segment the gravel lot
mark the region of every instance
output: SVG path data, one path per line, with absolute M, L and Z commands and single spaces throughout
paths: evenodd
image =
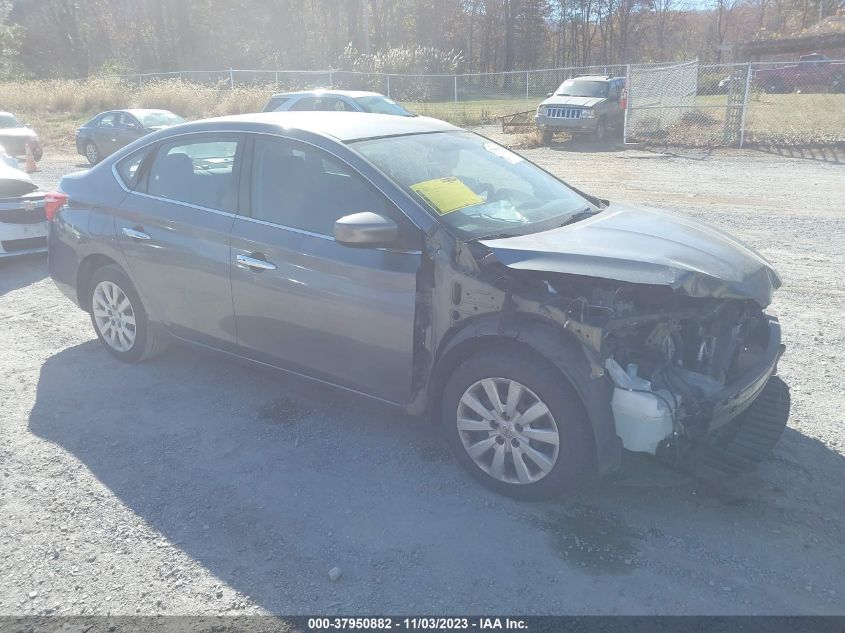
M 0 614 L 440 613 L 667 614 L 845 614 L 845 435 L 843 417 L 845 170 L 836 157 L 790 158 L 759 152 L 590 150 L 585 146 L 564 143 L 523 153 L 584 190 L 708 220 L 750 242 L 774 262 L 786 281 L 771 310 L 781 317 L 788 348 L 780 369 L 793 394 L 792 416 L 782 442 L 757 473 L 715 489 L 643 460 L 631 460 L 623 474 L 566 500 L 523 505 L 486 492 L 458 468 L 427 424 L 342 393 L 205 354 L 178 349 L 141 366 L 122 365 L 99 347 L 87 318 L 52 286 L 43 256 L 0 263 Z M 79 163 L 78 156 L 45 158 L 36 179 L 48 188 Z M 339 580 L 329 580 L 330 567 L 342 569 Z

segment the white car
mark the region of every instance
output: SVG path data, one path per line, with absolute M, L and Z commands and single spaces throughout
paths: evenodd
M 17 169 L 18 167 L 18 162 L 17 158 L 10 156 L 2 145 L 0 145 L 0 164 L 4 164 L 9 167 Z
M 361 91 L 316 89 L 312 90 L 273 94 L 263 110 L 264 112 L 295 111 L 326 111 L 363 112 L 401 116 L 416 116 L 391 99 L 379 93 Z
M 26 173 L 18 169 L 16 159 L 14 168 L 3 151 L 0 155 L 0 258 L 47 251 L 48 224 L 45 212 L 46 194 L 37 191 L 37 186 Z

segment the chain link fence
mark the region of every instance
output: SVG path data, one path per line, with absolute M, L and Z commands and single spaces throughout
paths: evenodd
M 823 60 L 818 62 L 725 64 L 717 65 L 669 65 L 644 69 L 633 65 L 628 69 L 629 91 L 626 118 L 625 140 L 696 146 L 795 145 L 837 144 L 845 142 L 845 61 Z
M 818 60 L 795 63 L 760 63 L 704 65 L 697 62 L 620 65 L 601 65 L 493 73 L 453 74 L 415 74 L 373 73 L 338 70 L 293 71 L 287 70 L 238 70 L 186 71 L 124 75 L 118 78 L 142 87 L 152 82 L 171 81 L 214 86 L 220 89 L 253 88 L 267 93 L 322 88 L 375 91 L 387 95 L 419 114 L 443 118 L 464 125 L 493 122 L 498 118 L 520 112 L 530 113 L 566 79 L 582 75 L 627 77 L 628 90 L 624 141 L 699 146 L 740 146 L 750 144 L 833 144 L 845 142 L 845 61 Z

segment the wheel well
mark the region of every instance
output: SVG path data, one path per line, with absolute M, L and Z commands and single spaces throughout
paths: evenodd
M 100 254 L 88 255 L 81 263 L 77 271 L 76 290 L 79 304 L 85 311 L 91 311 L 89 287 L 90 281 L 95 271 L 107 265 L 115 265 L 119 267 L 118 263 L 110 257 Z
M 430 382 L 429 393 L 429 413 L 431 421 L 436 424 L 440 424 L 440 401 L 447 382 L 452 373 L 465 361 L 472 356 L 480 352 L 499 351 L 512 354 L 528 354 L 536 358 L 538 362 L 547 365 L 549 370 L 559 374 L 561 379 L 568 380 L 566 376 L 550 361 L 533 347 L 512 337 L 492 334 L 472 337 L 458 343 L 452 348 L 447 350 L 437 362 Z

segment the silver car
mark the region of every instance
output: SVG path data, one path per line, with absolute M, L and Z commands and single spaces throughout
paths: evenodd
M 33 253 L 46 251 L 48 226 L 45 211 L 45 194 L 37 191 L 38 187 L 26 173 L 10 165 L 12 161 L 17 164 L 16 160 L 7 161 L 5 151 L 0 151 L 0 227 L 0 258 L 4 258 Z
M 608 202 L 577 191 L 507 148 L 436 119 L 352 113 L 298 112 L 243 115 L 187 124 L 145 136 L 86 172 L 64 176 L 60 185 L 68 204 L 51 216 L 49 270 L 58 287 L 90 314 L 94 330 L 108 353 L 131 363 L 151 357 L 173 341 L 209 348 L 362 394 L 437 422 L 461 464 L 484 484 L 502 493 L 528 499 L 547 497 L 576 486 L 585 475 L 618 469 L 623 448 L 652 454 L 680 466 L 734 473 L 752 468 L 769 453 L 784 429 L 789 406 L 784 384 L 773 377 L 782 349 L 779 321 L 765 312 L 781 278 L 753 249 L 711 227 L 677 215 Z
M 322 111 L 361 112 L 402 116 L 416 116 L 391 99 L 379 93 L 362 91 L 317 89 L 313 90 L 274 94 L 263 109 L 264 112 L 303 111 Z

